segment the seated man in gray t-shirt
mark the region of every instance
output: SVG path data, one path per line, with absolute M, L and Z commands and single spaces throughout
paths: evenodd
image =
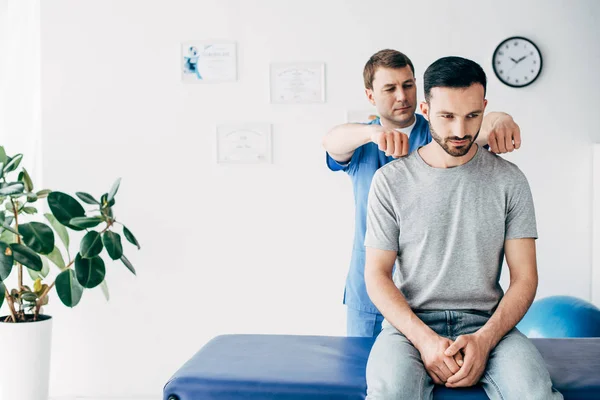
M 383 329 L 372 348 L 367 367 L 367 399 L 431 399 L 434 384 L 456 387 L 472 386 L 480 382 L 490 399 L 561 399 L 562 395 L 554 390 L 543 360 L 534 345 L 514 327 L 533 302 L 538 282 L 535 249 L 537 234 L 533 202 L 529 186 L 524 174 L 513 164 L 473 144 L 481 126 L 485 105 L 486 75 L 478 63 L 458 57 L 445 57 L 433 63 L 424 74 L 425 101 L 420 108 L 429 123 L 433 141 L 410 155 L 392 162 L 377 171 L 370 190 L 367 219 L 365 280 L 370 298 L 385 317 Z M 504 255 L 510 271 L 510 286 L 505 294 L 498 283 Z

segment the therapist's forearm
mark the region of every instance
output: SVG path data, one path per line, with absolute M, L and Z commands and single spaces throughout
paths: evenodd
M 391 324 L 399 331 L 406 336 L 411 343 L 418 349 L 429 338 L 436 336 L 435 332 L 422 321 L 417 316 L 412 310 L 404 297 L 391 278 L 383 273 L 374 272 L 365 274 L 367 291 L 372 301 L 378 309 Z
M 324 136 L 322 140 L 323 148 L 337 161 L 345 161 L 349 159 L 357 148 L 371 141 L 371 135 L 381 128 L 377 125 L 353 124 L 343 124 L 335 127 Z

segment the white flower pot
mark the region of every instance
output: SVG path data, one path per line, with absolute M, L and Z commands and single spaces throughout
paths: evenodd
M 41 320 L 35 322 L 17 323 L 8 323 L 0 322 L 0 400 L 48 400 L 52 323 L 51 317 L 40 315 Z

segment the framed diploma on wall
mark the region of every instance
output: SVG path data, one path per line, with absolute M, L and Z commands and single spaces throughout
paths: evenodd
M 237 47 L 235 42 L 210 42 L 203 41 L 199 42 L 184 42 L 181 46 L 181 65 L 182 81 L 186 83 L 208 83 L 231 82 L 237 80 Z
M 321 103 L 325 103 L 325 64 L 321 62 L 305 62 L 301 63 L 272 63 L 270 66 L 270 102 L 274 104 L 300 104 Z
M 271 125 L 267 123 L 246 123 L 242 124 L 222 124 L 217 126 L 217 161 L 219 164 L 238 163 L 272 163 L 271 129 Z

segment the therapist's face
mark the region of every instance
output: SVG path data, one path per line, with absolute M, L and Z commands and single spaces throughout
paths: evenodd
M 398 127 L 405 127 L 411 125 L 414 121 L 414 116 L 417 105 L 417 94 L 415 80 L 412 70 L 408 65 L 402 68 L 387 68 L 381 67 L 376 70 L 373 81 L 373 89 L 365 89 L 368 98 L 371 103 L 376 106 L 378 112 L 382 119 L 392 125 Z

